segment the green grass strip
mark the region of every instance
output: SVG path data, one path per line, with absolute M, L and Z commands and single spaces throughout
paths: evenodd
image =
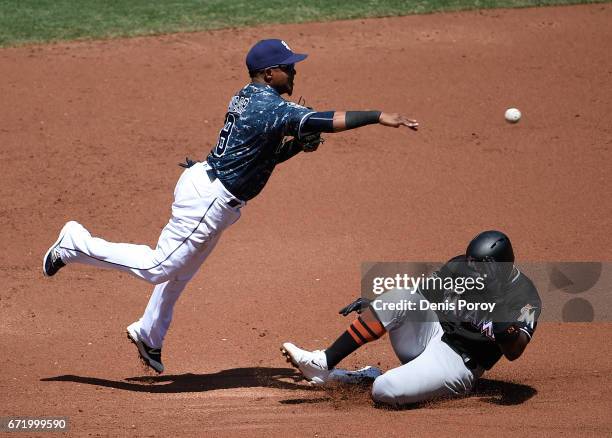
M 8 46 L 64 40 L 108 38 L 206 30 L 233 27 L 255 26 L 270 23 L 296 23 L 370 17 L 392 16 L 472 9 L 537 6 L 606 2 L 606 0 L 583 1 L 569 0 L 399 0 L 243 0 L 0 0 L 0 46 Z

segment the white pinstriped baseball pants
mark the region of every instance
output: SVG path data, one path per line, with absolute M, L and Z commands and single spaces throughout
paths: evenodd
M 133 275 L 155 285 L 154 289 L 143 315 L 136 327 L 145 342 L 152 347 L 160 349 L 171 322 L 174 306 L 183 290 L 213 249 L 224 230 L 239 219 L 244 201 L 234 207 L 229 206 L 228 202 L 235 199 L 217 178 L 212 183 L 206 172 L 206 163 L 198 163 L 183 172 L 176 185 L 171 218 L 162 231 L 155 249 L 145 245 L 109 242 L 91 235 L 83 226 L 76 222 L 69 222 L 64 229 L 65 233 L 60 243 L 61 257 L 66 264 L 80 263 L 119 270 Z

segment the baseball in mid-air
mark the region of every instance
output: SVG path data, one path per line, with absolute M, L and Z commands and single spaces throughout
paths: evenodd
M 512 123 L 517 123 L 521 118 L 521 113 L 519 109 L 515 108 L 510 108 L 506 110 L 505 114 L 505 118 L 507 122 Z

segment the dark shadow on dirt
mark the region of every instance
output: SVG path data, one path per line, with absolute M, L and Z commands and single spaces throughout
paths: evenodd
M 43 381 L 62 382 L 73 382 L 137 392 L 160 393 L 170 393 L 201 392 L 222 389 L 260 387 L 294 390 L 313 390 L 311 386 L 296 383 L 303 379 L 301 375 L 291 368 L 280 368 L 248 367 L 230 369 L 208 374 L 189 374 L 133 377 L 122 380 L 110 380 L 101 378 L 71 375 L 63 375 L 39 379 Z
M 302 375 L 291 368 L 277 368 L 250 367 L 229 369 L 209 374 L 191 374 L 131 377 L 124 380 L 110 380 L 101 378 L 70 375 L 63 375 L 40 379 L 42 381 L 82 383 L 96 386 L 107 387 L 129 391 L 155 393 L 174 393 L 201 392 L 222 389 L 262 387 L 292 390 L 303 390 L 324 393 L 327 397 L 309 397 L 281 400 L 280 403 L 290 405 L 329 403 L 340 406 L 345 404 L 356 405 L 373 404 L 370 395 L 371 385 L 336 385 L 324 388 L 309 386 L 301 383 Z M 489 379 L 479 379 L 475 388 L 468 396 L 458 398 L 459 400 L 474 399 L 487 403 L 498 405 L 520 405 L 537 394 L 537 390 L 528 385 Z M 424 408 L 448 407 L 452 399 L 439 399 L 422 403 L 395 407 L 374 403 L 375 407 L 384 409 L 405 410 Z
M 482 379 L 477 380 L 475 388 L 470 396 L 473 397 L 481 397 L 480 400 L 489 403 L 499 405 L 518 405 L 523 403 L 535 396 L 538 390 L 528 385 L 489 379 Z
M 476 384 L 471 393 L 462 397 L 450 398 L 442 398 L 421 403 L 399 406 L 392 406 L 376 403 L 375 406 L 382 409 L 405 410 L 424 408 L 432 408 L 441 407 L 448 408 L 452 400 L 478 399 L 480 401 L 487 403 L 504 406 L 520 405 L 533 397 L 537 394 L 537 390 L 529 385 L 490 379 L 481 378 L 477 380 Z
M 509 406 L 522 404 L 537 394 L 537 390 L 528 385 L 489 379 L 479 379 L 475 387 L 471 393 L 463 397 L 443 398 L 415 404 L 396 406 L 374 403 L 371 398 L 371 384 L 349 385 L 336 384 L 315 388 L 325 393 L 327 397 L 307 397 L 292 399 L 280 400 L 279 403 L 296 405 L 301 404 L 310 404 L 329 403 L 335 408 L 347 407 L 361 405 L 373 405 L 377 408 L 395 410 L 406 410 L 426 408 L 430 409 L 443 408 L 448 409 L 455 402 L 459 401 L 458 405 L 463 406 L 462 400 L 471 400 L 475 402 L 483 402 L 498 405 L 505 405 Z

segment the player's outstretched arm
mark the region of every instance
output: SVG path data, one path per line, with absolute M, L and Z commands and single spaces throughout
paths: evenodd
M 410 119 L 397 113 L 388 113 L 377 111 L 351 111 L 343 112 L 339 111 L 334 113 L 333 124 L 334 132 L 339 132 L 360 127 L 370 124 L 379 124 L 390 127 L 398 128 L 404 126 L 414 130 L 418 130 L 418 121 Z
M 379 124 L 390 127 L 398 128 L 404 126 L 413 130 L 417 130 L 419 125 L 417 121 L 396 113 L 387 113 L 379 111 L 328 111 L 314 113 L 306 120 L 301 130 L 303 135 L 316 132 L 323 133 L 327 133 L 340 132 L 373 124 Z

